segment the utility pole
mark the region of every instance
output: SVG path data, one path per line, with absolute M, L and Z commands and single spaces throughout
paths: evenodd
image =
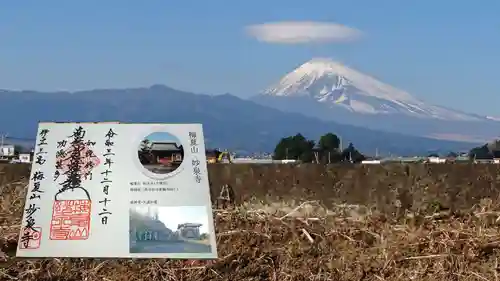
M 3 133 L 1 134 L 0 147 L 1 157 L 3 158 L 5 156 L 4 153 L 4 145 L 5 139 L 7 136 L 8 135 Z

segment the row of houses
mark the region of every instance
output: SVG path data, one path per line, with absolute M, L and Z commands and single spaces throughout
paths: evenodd
M 411 163 L 434 163 L 438 164 L 445 163 L 471 162 L 467 154 L 462 154 L 455 157 L 440 157 L 436 155 L 432 155 L 427 157 L 391 157 L 379 159 L 375 158 L 362 161 L 362 164 Z M 161 142 L 153 142 L 148 151 L 155 163 L 181 163 L 183 159 L 184 155 L 182 146 L 178 146 L 174 143 Z M 221 151 L 216 148 L 211 150 L 206 150 L 206 158 L 208 163 L 232 163 L 236 164 L 240 163 L 273 164 L 281 163 L 280 164 L 292 163 L 296 160 L 286 160 L 260 159 L 248 157 L 246 158 L 239 158 L 234 154 L 227 151 Z M 14 163 L 31 163 L 33 156 L 33 150 L 29 152 L 23 151 L 15 145 L 5 145 L 0 146 L 0 161 Z M 491 159 L 476 159 L 472 161 L 475 163 L 493 163 L 500 164 L 500 157 Z M 141 152 L 139 152 L 139 157 L 141 156 Z
M 180 164 L 183 160 L 184 155 L 182 146 L 178 146 L 176 143 L 166 142 L 153 142 L 147 151 L 137 151 L 142 164 L 143 163 L 150 162 L 154 164 L 170 164 L 175 163 Z M 208 163 L 242 163 L 258 163 L 262 164 L 290 162 L 295 162 L 295 160 L 275 160 L 262 158 L 260 159 L 248 157 L 246 158 L 239 158 L 233 153 L 216 149 L 206 149 L 206 158 Z M 0 147 L 0 161 L 14 163 L 31 163 L 34 154 L 33 150 L 29 152 L 24 151 L 19 147 L 12 145 L 4 145 Z
M 421 157 L 397 157 L 377 159 L 370 159 L 362 161 L 362 164 L 376 164 L 399 163 L 430 163 L 434 164 L 455 163 L 467 163 L 471 162 L 479 164 L 500 164 L 500 158 L 486 159 L 475 159 L 471 160 L 468 155 L 460 155 L 456 157 L 441 157 L 437 156 Z
M 31 163 L 32 160 L 34 155 L 34 150 L 28 151 L 22 150 L 22 148 L 14 145 L 6 144 L 4 144 L 0 146 L 0 162 L 21 163 Z

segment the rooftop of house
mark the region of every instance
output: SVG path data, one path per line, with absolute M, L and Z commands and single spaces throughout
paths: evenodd
M 201 227 L 202 225 L 203 224 L 195 223 L 182 223 L 184 224 L 180 224 L 179 223 L 178 228 L 189 227 Z
M 11 144 L 7 144 L 5 143 L 1 145 L 0 144 L 0 148 L 11 148 L 11 149 L 15 147 L 15 145 Z
M 180 151 L 181 149 L 180 145 L 179 147 L 175 142 L 153 142 L 151 145 L 151 150 L 154 151 Z

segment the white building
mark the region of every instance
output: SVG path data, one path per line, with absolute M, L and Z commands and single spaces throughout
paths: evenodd
M 19 158 L 19 162 L 22 163 L 31 163 L 32 159 L 31 158 L 31 154 L 29 153 L 20 153 L 18 157 Z
M 13 157 L 15 154 L 15 149 L 14 145 L 7 145 L 5 144 L 0 147 L 0 157 Z
M 437 163 L 441 164 L 442 163 L 446 163 L 447 158 L 446 160 L 446 158 L 434 157 L 428 157 L 429 164 L 430 163 Z
M 178 228 L 177 232 L 180 236 L 181 237 L 185 239 L 192 239 L 196 240 L 200 239 L 200 234 L 201 236 L 200 230 L 200 226 L 201 228 L 202 224 L 196 223 L 184 223 L 178 225 Z
M 381 160 L 364 160 L 360 163 L 365 164 L 381 164 Z

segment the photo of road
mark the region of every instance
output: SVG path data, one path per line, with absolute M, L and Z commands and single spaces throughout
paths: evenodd
M 210 242 L 210 234 L 208 228 L 208 215 L 206 206 L 182 206 L 162 207 L 154 206 L 146 207 L 140 206 L 130 208 L 129 251 L 133 253 L 211 253 L 212 249 Z
M 205 244 L 186 241 L 159 242 L 159 241 L 136 241 L 132 246 L 130 250 L 131 253 L 210 253 L 211 249 L 210 245 Z

